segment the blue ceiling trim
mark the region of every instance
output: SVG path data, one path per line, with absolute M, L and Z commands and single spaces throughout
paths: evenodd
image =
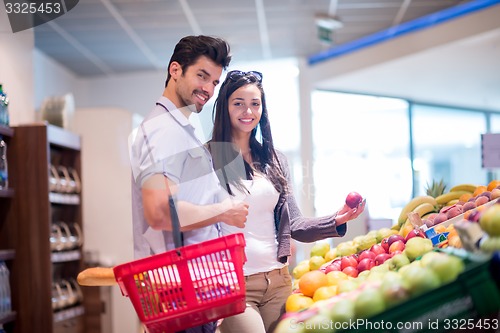
M 476 0 L 464 4 L 451 7 L 441 11 L 431 14 L 422 17 L 358 39 L 329 49 L 320 53 L 313 55 L 308 58 L 308 64 L 311 65 L 329 60 L 333 58 L 338 57 L 381 42 L 386 41 L 405 34 L 428 28 L 447 21 L 456 18 L 496 5 L 500 4 L 500 0 Z

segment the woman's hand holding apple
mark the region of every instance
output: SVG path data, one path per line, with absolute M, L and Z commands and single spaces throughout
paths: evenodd
M 358 217 L 364 210 L 366 202 L 359 193 L 355 192 L 350 192 L 346 198 L 346 201 L 342 208 L 337 212 L 336 221 L 336 226 L 341 225 L 349 221 Z

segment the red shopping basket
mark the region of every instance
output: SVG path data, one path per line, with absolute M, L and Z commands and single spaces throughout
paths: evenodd
M 173 332 L 211 322 L 221 318 L 241 313 L 245 310 L 245 282 L 243 272 L 243 265 L 246 260 L 244 251 L 245 241 L 243 233 L 237 233 L 202 242 L 181 247 L 159 254 L 116 266 L 113 270 L 123 295 L 129 297 L 139 318 L 149 333 L 164 332 Z M 176 215 L 171 199 L 171 211 Z

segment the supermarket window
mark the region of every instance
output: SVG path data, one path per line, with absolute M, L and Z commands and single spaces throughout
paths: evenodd
M 500 114 L 491 114 L 491 132 L 494 133 L 500 133 Z
M 367 200 L 367 207 L 370 218 L 383 218 L 396 219 L 402 206 L 411 199 L 412 189 L 412 178 L 409 149 L 409 135 L 408 102 L 402 99 L 379 97 L 324 91 L 315 91 L 312 96 L 312 115 L 314 155 L 314 164 L 313 168 L 315 193 L 314 202 L 316 212 L 319 216 L 333 213 L 343 204 L 346 194 L 353 190 L 361 193 Z M 360 224 L 351 222 L 352 226 Z
M 481 135 L 487 131 L 485 114 L 481 112 L 435 106 L 414 104 L 412 108 L 412 115 L 414 154 L 415 187 L 417 195 L 425 194 L 425 185 L 433 180 L 443 179 L 448 185 L 448 189 L 453 185 L 461 183 L 468 183 L 483 184 L 487 183 L 487 171 L 481 167 Z
M 489 131 L 492 133 L 500 133 L 500 113 L 494 113 L 496 114 L 491 114 L 490 121 L 491 130 Z M 491 174 L 491 179 L 500 179 L 500 168 L 495 168 L 497 169 L 490 170 Z

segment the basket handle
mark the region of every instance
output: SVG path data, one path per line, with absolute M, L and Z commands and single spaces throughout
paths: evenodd
M 169 207 L 170 211 L 172 228 L 173 238 L 174 244 L 176 248 L 179 248 L 183 246 L 183 239 L 182 234 L 180 230 L 180 224 L 176 208 L 175 207 L 175 200 L 173 196 L 169 194 Z

